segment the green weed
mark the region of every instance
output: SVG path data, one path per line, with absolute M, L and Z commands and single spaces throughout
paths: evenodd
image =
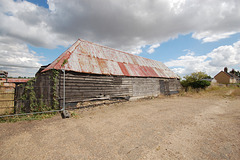
M 52 112 L 54 113 L 50 113 L 36 114 L 26 115 L 20 116 L 8 117 L 0 118 L 0 123 L 6 123 L 6 122 L 8 123 L 22 121 L 30 121 L 37 120 L 41 120 L 53 117 L 54 116 L 59 113 L 55 112 Z

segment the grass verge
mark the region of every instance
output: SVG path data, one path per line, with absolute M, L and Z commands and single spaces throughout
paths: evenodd
M 211 86 L 206 89 L 202 89 L 198 90 L 189 88 L 187 92 L 186 92 L 183 90 L 179 92 L 180 97 L 181 96 L 198 97 L 232 97 L 232 98 L 240 96 L 240 88 L 236 86 L 232 86 L 228 87 L 224 86 Z
M 240 96 L 240 88 L 238 88 L 234 90 L 231 94 L 233 96 Z
M 59 113 L 55 112 L 52 112 L 54 113 L 48 113 L 38 114 L 26 115 L 20 116 L 8 117 L 0 118 L 0 123 L 12 122 L 25 121 L 41 120 L 48 118 L 50 118 L 56 115 L 57 114 Z

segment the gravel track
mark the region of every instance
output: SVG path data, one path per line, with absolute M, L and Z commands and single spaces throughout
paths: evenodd
M 240 159 L 240 99 L 234 98 L 200 97 L 170 97 L 166 98 L 159 98 L 101 106 L 76 111 L 76 118 L 63 119 L 58 115 L 52 118 L 39 121 L 8 123 L 0 123 L 0 160 L 25 159 L 105 159 L 127 159 L 131 160 L 138 159 L 219 159 Z

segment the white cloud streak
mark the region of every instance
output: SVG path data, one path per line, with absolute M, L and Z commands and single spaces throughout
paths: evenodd
M 221 39 L 229 38 L 232 35 L 236 34 L 238 32 L 234 32 L 218 33 L 214 33 L 206 31 L 204 32 L 199 33 L 195 33 L 191 36 L 194 38 L 200 40 L 205 43 L 206 42 L 213 42 L 217 41 Z
M 183 56 L 180 56 L 177 60 L 173 60 L 165 63 L 168 67 L 172 68 L 172 70 L 176 73 L 181 76 L 192 73 L 193 72 L 202 71 L 212 76 L 216 75 L 219 71 L 223 70 L 224 67 L 234 68 L 238 70 L 240 69 L 240 41 L 238 41 L 232 45 L 221 46 L 215 49 L 209 53 L 205 55 L 201 56 L 195 56 L 195 54 L 191 52 Z
M 156 51 L 154 50 L 160 46 L 160 44 L 153 44 L 155 45 L 151 45 L 148 50 L 147 52 L 150 54 L 154 52 Z
M 36 53 L 28 49 L 27 45 L 26 44 L 18 43 L 13 43 L 13 44 L 8 42 L 8 43 L 3 42 L 1 38 L 0 40 L 0 49 L 1 47 L 0 54 L 0 60 L 1 58 L 0 66 L 0 70 L 8 71 L 10 76 L 18 77 L 19 76 L 25 76 L 29 77 L 30 76 L 34 76 L 36 72 L 39 68 L 42 65 L 38 62 L 44 57 L 42 57 L 35 55 Z

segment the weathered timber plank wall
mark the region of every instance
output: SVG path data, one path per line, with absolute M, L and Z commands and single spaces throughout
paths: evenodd
M 82 74 L 71 72 L 67 72 L 69 73 L 66 73 L 65 81 L 66 97 L 66 102 L 73 102 L 96 98 L 104 98 L 125 97 L 132 96 L 132 87 L 131 83 L 128 79 L 120 77 L 112 76 L 98 75 L 94 75 Z M 63 75 L 61 75 L 59 83 L 59 93 L 60 97 L 63 97 Z
M 48 106 L 52 106 L 53 96 L 53 87 L 54 83 L 52 79 L 53 73 L 50 71 L 43 73 L 36 76 L 36 81 L 34 87 L 35 92 L 36 94 L 36 98 L 37 98 L 43 101 L 44 104 Z M 56 90 L 58 91 L 59 90 L 58 87 L 59 84 L 57 82 L 56 86 L 57 86 Z
M 73 72 L 66 72 L 65 82 L 66 96 L 66 102 L 74 102 L 86 100 L 102 98 L 131 97 L 153 96 L 154 95 L 165 94 L 165 92 L 160 93 L 160 81 L 168 82 L 169 87 L 165 87 L 169 92 L 177 92 L 179 83 L 179 81 L 174 79 L 168 80 L 170 79 L 155 78 L 151 78 L 129 77 L 114 76 L 100 75 L 84 74 Z M 63 76 L 61 73 L 59 81 L 59 96 L 61 100 L 63 96 Z
M 173 94 L 178 93 L 179 89 L 180 91 L 181 86 L 180 81 L 176 79 L 170 79 L 168 80 L 169 82 L 169 90 L 170 94 Z
M 133 95 L 132 95 L 133 97 L 150 96 L 159 95 L 160 93 L 160 85 L 159 80 L 161 79 L 157 78 L 140 78 L 137 77 L 133 78 L 128 78 L 132 80 L 133 90 Z
M 97 99 L 120 98 L 150 96 L 162 94 L 167 94 L 176 93 L 180 86 L 179 80 L 173 79 L 154 78 L 130 77 L 116 76 L 100 75 L 88 74 L 73 72 L 66 72 L 65 79 L 65 97 L 67 103 L 72 102 L 77 102 Z M 52 88 L 53 83 L 50 77 L 52 76 L 51 70 L 43 74 L 39 74 L 36 83 L 37 93 L 37 97 L 45 96 L 42 98 L 46 99 L 45 104 L 51 105 L 53 93 Z M 62 104 L 63 96 L 63 73 L 60 71 L 58 78 L 57 86 L 57 94 L 60 105 Z
M 59 77 L 58 72 L 62 72 L 61 71 L 57 71 L 49 70 L 49 71 L 42 73 L 41 72 L 41 71 L 37 72 L 35 79 L 30 80 L 26 83 L 17 85 L 15 89 L 15 100 L 14 98 L 15 103 L 14 105 L 15 109 L 15 113 L 22 113 L 20 112 L 27 113 L 31 112 L 42 111 L 60 109 L 59 102 L 62 102 L 62 97 L 59 97 Z

